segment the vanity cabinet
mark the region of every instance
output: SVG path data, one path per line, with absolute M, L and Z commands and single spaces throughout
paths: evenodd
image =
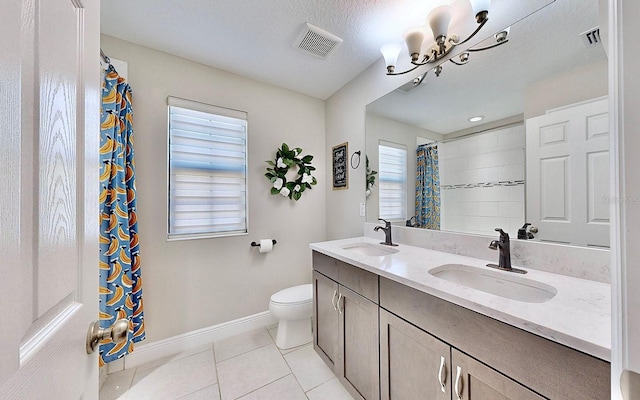
M 458 400 L 456 390 L 457 367 L 461 366 L 460 383 L 462 399 L 506 399 L 601 400 L 610 398 L 610 364 L 604 361 L 462 307 L 394 281 L 380 277 L 380 307 L 435 337 L 445 341 L 452 348 L 450 381 L 453 400 Z M 437 380 L 430 371 L 428 380 Z
M 420 399 L 443 400 L 545 400 L 541 396 L 479 362 L 415 326 L 382 309 L 380 313 L 380 368 L 381 400 L 409 400 Z
M 318 253 L 314 253 L 314 270 L 313 275 L 314 297 L 314 349 L 334 372 L 341 382 L 355 399 L 364 400 L 378 400 L 379 396 L 378 303 L 378 279 L 376 275 Z
M 601 400 L 610 398 L 610 364 L 604 361 L 418 290 L 314 251 L 313 255 L 314 309 L 314 348 L 355 399 L 410 400 L 420 399 L 441 400 Z

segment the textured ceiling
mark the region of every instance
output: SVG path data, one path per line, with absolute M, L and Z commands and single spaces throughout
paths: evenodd
M 593 63 L 606 61 L 606 55 L 601 45 L 587 47 L 578 35 L 598 25 L 598 0 L 556 0 L 555 2 L 512 26 L 508 43 L 491 50 L 471 54 L 469 64 L 459 67 L 448 62 L 444 64 L 442 73 L 438 79 L 430 71 L 424 84 L 409 93 L 394 91 L 366 107 L 367 111 L 443 134 L 451 133 L 477 125 L 468 121 L 471 116 L 481 115 L 485 117 L 481 124 L 524 113 L 524 91 L 528 85 Z
M 323 99 L 327 98 L 381 57 L 379 47 L 386 42 L 400 40 L 406 28 L 424 24 L 428 11 L 435 6 L 445 3 L 469 3 L 464 0 L 323 0 L 101 0 L 101 31 L 106 34 L 251 78 Z M 304 25 L 306 21 L 343 39 L 343 44 L 324 60 L 306 54 L 292 47 Z
M 101 31 L 106 34 L 254 79 L 315 97 L 325 99 L 382 57 L 378 50 L 381 44 L 399 40 L 408 28 L 425 25 L 425 17 L 432 7 L 442 4 L 452 4 L 460 14 L 469 14 L 469 0 L 134 0 L 101 0 Z M 379 114 L 439 132 L 447 133 L 470 127 L 467 118 L 474 114 L 484 114 L 485 122 L 523 113 L 522 93 L 526 85 L 554 74 L 605 57 L 601 48 L 585 49 L 577 35 L 598 25 L 598 0 L 557 0 L 553 4 L 513 26 L 508 44 L 494 50 L 472 54 L 470 63 L 464 67 L 446 63 L 442 75 L 438 79 L 430 72 L 426 85 L 408 94 L 394 92 L 367 109 Z M 343 43 L 324 60 L 299 51 L 293 45 L 307 21 L 343 39 Z M 503 12 L 495 7 L 492 15 Z M 487 38 L 492 32 L 481 32 Z M 456 119 L 444 118 L 456 114 Z M 463 114 L 451 110 L 465 110 Z

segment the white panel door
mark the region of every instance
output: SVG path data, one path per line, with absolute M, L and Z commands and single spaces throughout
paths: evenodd
M 93 0 L 0 0 L 0 61 L 1 65 L 0 138 L 3 171 L 0 175 L 0 244 L 3 255 L 0 284 L 0 399 L 97 399 L 98 373 L 96 354 L 88 355 L 85 348 L 85 340 L 89 323 L 98 318 L 98 198 L 100 77 L 99 60 L 99 3 Z
M 527 222 L 540 229 L 535 238 L 542 241 L 562 243 L 583 246 L 609 247 L 609 131 L 608 102 L 605 98 L 551 111 L 545 115 L 528 119 L 526 125 L 526 208 Z

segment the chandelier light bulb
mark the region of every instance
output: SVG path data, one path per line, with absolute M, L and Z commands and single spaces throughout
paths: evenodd
M 418 61 L 424 39 L 424 32 L 419 29 L 413 29 L 404 34 L 404 38 L 410 55 L 413 62 Z
M 389 43 L 381 46 L 380 50 L 384 58 L 387 69 L 389 72 L 393 72 L 397 63 L 397 60 L 402 47 L 400 43 Z
M 470 1 L 474 15 L 476 15 L 484 11 L 488 12 L 490 7 L 491 0 L 470 0 Z
M 470 0 L 473 12 L 475 16 L 477 22 L 480 23 L 486 22 L 487 19 L 491 1 L 489 0 Z
M 451 19 L 452 13 L 452 7 L 449 5 L 445 5 L 434 8 L 429 14 L 427 20 L 431 29 L 433 33 L 433 37 L 438 41 L 442 36 L 446 38 L 449 24 Z

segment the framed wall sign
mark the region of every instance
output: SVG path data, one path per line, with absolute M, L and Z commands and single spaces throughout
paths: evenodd
M 333 190 L 337 190 L 348 189 L 348 168 L 347 164 L 348 152 L 348 142 L 332 147 Z

